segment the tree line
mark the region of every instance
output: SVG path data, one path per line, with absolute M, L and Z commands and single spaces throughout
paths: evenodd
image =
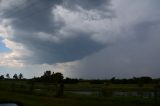
M 5 75 L 0 75 L 0 79 L 23 79 L 23 74 L 22 73 L 18 74 L 14 74 L 11 78 L 10 75 L 8 73 L 4 76 Z
M 125 78 L 121 79 L 119 78 L 113 77 L 110 79 L 94 79 L 88 80 L 84 79 L 70 78 L 69 77 L 65 78 L 64 78 L 62 73 L 59 72 L 55 73 L 49 70 L 48 70 L 46 71 L 45 71 L 43 75 L 39 77 L 35 77 L 30 79 L 25 79 L 28 80 L 33 80 L 37 82 L 50 83 L 60 83 L 62 82 L 66 84 L 76 84 L 80 82 L 89 82 L 91 84 L 104 84 L 108 83 L 119 84 L 141 84 L 139 83 L 147 84 L 160 82 L 160 78 L 156 78 L 154 79 L 150 77 L 146 76 L 139 77 L 135 77 L 126 79 Z M 14 74 L 11 78 L 9 74 L 4 75 L 0 75 L 0 79 L 2 80 L 7 79 L 13 80 L 11 79 L 19 80 L 24 79 L 24 77 L 22 73 L 18 74 Z
M 136 84 L 140 87 L 142 87 L 144 83 L 145 84 L 154 84 L 159 87 L 160 82 L 160 78 L 155 79 L 151 79 L 153 78 L 147 76 L 139 77 L 135 77 L 127 79 L 121 79 L 114 77 L 110 79 L 96 79 L 89 80 L 73 78 L 64 78 L 63 74 L 59 72 L 57 72 L 55 73 L 49 70 L 46 70 L 43 75 L 39 77 L 35 77 L 30 79 L 26 79 L 24 78 L 22 73 L 18 74 L 14 74 L 12 78 L 11 78 L 9 74 L 6 74 L 4 78 L 4 75 L 0 75 L 0 80 L 24 80 L 28 81 L 29 87 L 29 92 L 32 94 L 34 91 L 36 82 L 40 82 L 45 84 L 47 85 L 52 84 L 56 85 L 57 89 L 56 94 L 57 97 L 62 97 L 64 92 L 64 84 L 76 84 L 80 82 L 87 82 L 91 84 L 102 84 L 109 85 L 110 83 L 115 84 Z M 13 83 L 11 87 L 12 89 L 13 87 L 12 91 L 16 91 L 15 90 L 16 83 Z M 157 88 L 156 86 L 155 88 Z
M 100 80 L 102 79 L 92 80 L 88 80 L 88 82 L 90 82 L 92 84 L 104 84 L 105 83 L 110 84 L 108 83 L 117 84 L 141 84 L 139 83 L 145 84 L 149 84 L 156 83 L 160 82 L 160 78 L 156 78 L 154 79 L 150 77 L 146 76 L 141 76 L 143 77 L 136 77 L 125 79 L 126 78 L 121 79 L 114 77 L 110 78 L 112 79 L 108 79 Z

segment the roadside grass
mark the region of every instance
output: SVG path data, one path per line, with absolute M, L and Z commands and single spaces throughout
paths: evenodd
M 88 105 L 97 106 L 132 106 L 153 106 L 154 104 L 154 100 L 149 98 L 131 97 L 116 96 L 112 97 L 97 97 L 93 95 L 84 95 L 68 94 L 70 93 L 66 94 L 65 95 L 63 98 L 58 98 L 46 96 L 39 96 L 26 94 L 10 92 L 4 92 L 0 91 L 0 100 L 3 101 L 19 101 L 23 103 L 24 105 L 25 106 L 36 106 L 34 105 L 41 106 L 90 106 Z
M 152 84 L 146 84 L 141 88 L 140 88 L 135 84 L 111 84 L 107 85 L 103 84 L 93 84 L 87 83 L 69 84 L 65 84 L 64 89 L 66 91 L 104 91 L 106 94 L 106 96 L 100 95 L 102 96 L 97 96 L 97 94 L 86 95 L 82 94 L 77 94 L 70 92 L 66 92 L 64 93 L 64 97 L 60 98 L 56 98 L 55 96 L 56 90 L 56 85 L 52 84 L 48 84 L 40 83 L 36 82 L 32 93 L 30 91 L 30 86 L 31 86 L 28 82 L 24 81 L 9 81 L 11 80 L 5 81 L 1 80 L 0 83 L 0 101 L 18 101 L 22 102 L 25 106 L 71 106 L 90 106 L 88 105 L 97 106 L 153 106 L 154 104 L 154 98 L 135 97 L 131 96 L 114 96 L 111 94 L 114 90 L 131 92 L 129 91 L 139 91 L 137 90 L 146 91 L 153 91 L 154 89 L 154 85 Z

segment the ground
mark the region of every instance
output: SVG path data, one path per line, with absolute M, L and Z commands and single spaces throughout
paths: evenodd
M 93 94 L 89 95 L 77 94 L 66 92 L 65 91 L 64 96 L 59 98 L 55 97 L 55 94 L 56 86 L 51 84 L 36 83 L 33 92 L 31 93 L 29 89 L 30 89 L 30 83 L 22 81 L 0 81 L 0 101 L 18 101 L 22 102 L 25 106 L 71 106 L 154 106 L 155 104 L 155 98 L 151 97 L 146 97 L 136 96 L 138 97 L 132 96 L 123 96 L 103 95 L 97 95 Z M 139 88 L 134 84 L 109 84 L 111 85 L 100 84 L 78 83 L 80 84 L 65 84 L 65 90 L 92 90 L 92 91 L 101 90 L 108 93 L 109 92 L 116 89 L 116 90 L 127 91 L 138 90 Z M 149 84 L 151 85 L 145 85 L 140 89 L 145 90 L 149 90 L 147 91 L 153 90 L 153 85 Z

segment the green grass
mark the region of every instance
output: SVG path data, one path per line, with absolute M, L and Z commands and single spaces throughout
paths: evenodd
M 67 94 L 62 98 L 58 98 L 46 96 L 38 96 L 26 94 L 19 93 L 7 92 L 0 92 L 0 100 L 3 101 L 7 100 L 15 101 L 19 101 L 23 103 L 24 105 L 25 106 L 36 106 L 34 105 L 41 106 L 90 106 L 88 105 L 97 106 L 129 106 L 127 105 L 134 106 L 154 106 L 153 99 L 146 98 L 132 97 L 108 97 L 110 98 L 102 97 L 97 97 L 93 95 L 89 96 L 79 95 L 71 94 Z
M 105 84 L 92 84 L 85 82 L 84 83 L 72 84 L 65 84 L 65 90 L 88 90 L 92 91 L 96 90 L 94 91 L 105 89 L 121 90 L 128 90 L 126 91 L 133 90 L 139 89 L 137 85 L 135 84 L 110 84 L 106 86 Z M 29 89 L 29 85 L 30 87 L 29 83 L 28 83 L 24 81 L 4 80 L 0 80 L 0 89 L 5 89 L 3 90 L 10 89 L 11 89 L 13 82 L 16 86 L 16 88 L 18 87 L 20 89 Z M 55 90 L 56 88 L 57 87 L 53 84 L 47 85 L 46 83 L 46 85 L 42 83 L 35 83 L 35 89 L 51 90 Z M 145 85 L 141 88 L 144 90 L 149 90 L 147 91 L 153 90 L 154 86 L 153 84 L 143 84 Z
M 95 94 L 89 95 L 77 94 L 66 92 L 63 98 L 56 98 L 55 95 L 56 89 L 56 85 L 52 84 L 35 83 L 34 92 L 33 90 L 32 96 L 29 91 L 30 85 L 30 84 L 24 81 L 9 81 L 1 80 L 0 83 L 0 101 L 7 101 L 9 100 L 14 101 L 18 101 L 22 102 L 25 106 L 36 106 L 34 105 L 41 106 L 90 106 L 88 105 L 97 106 L 153 106 L 154 104 L 154 98 L 133 97 L 129 96 L 112 96 L 110 95 L 111 91 L 115 90 L 130 91 L 139 89 L 137 85 L 133 84 L 111 84 L 107 86 L 104 84 L 93 84 L 87 83 L 69 84 L 65 84 L 65 90 L 73 90 L 88 91 L 86 90 L 93 91 L 104 91 L 106 94 L 106 96 L 98 96 Z M 143 86 L 141 90 L 143 91 L 147 90 L 148 91 L 153 90 L 153 85 L 151 84 L 147 84 Z M 12 87 L 13 82 L 15 84 L 14 89 L 14 91 L 12 91 Z

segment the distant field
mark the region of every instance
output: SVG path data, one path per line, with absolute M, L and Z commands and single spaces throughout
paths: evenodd
M 139 87 L 135 84 L 111 84 L 107 85 L 103 84 L 96 84 L 84 83 L 80 83 L 78 84 L 74 85 L 76 84 L 66 84 L 65 87 L 67 89 L 76 89 L 74 90 L 78 89 L 76 90 L 85 89 L 98 90 L 107 88 L 108 89 L 120 89 L 127 90 L 136 89 Z M 154 85 L 152 84 L 144 84 L 142 88 L 143 89 L 149 90 L 153 90 L 154 89 Z
M 29 82 L 23 81 L 19 81 L 1 80 L 0 83 L 0 100 L 5 100 L 20 101 L 26 106 L 36 106 L 34 105 L 41 106 L 86 106 L 90 105 L 95 106 L 142 106 L 153 106 L 155 101 L 156 100 L 152 97 L 131 96 L 121 96 L 109 95 L 114 91 L 125 91 L 130 92 L 135 91 L 139 92 L 148 91 L 154 91 L 154 85 L 152 84 L 145 84 L 140 88 L 135 84 L 91 84 L 87 82 L 80 83 L 76 84 L 65 84 L 64 89 L 65 90 L 64 97 L 60 98 L 56 98 L 55 95 L 56 89 L 57 89 L 55 84 L 34 83 L 34 87 L 32 92 L 32 94 L 30 90 L 31 88 L 31 83 Z M 65 92 L 67 91 L 98 91 L 102 93 L 101 95 L 97 95 L 93 94 L 89 95 L 77 94 L 70 92 Z M 160 99 L 156 99 L 159 100 L 160 100 Z
M 108 84 L 110 85 L 102 84 L 91 84 L 87 82 L 81 82 L 83 83 L 73 84 L 65 84 L 65 90 L 94 90 L 92 91 L 97 90 L 110 89 L 110 90 L 114 89 L 112 90 L 135 90 L 139 89 L 138 85 L 134 84 Z M 11 90 L 14 85 L 16 89 L 28 89 L 30 85 L 31 84 L 25 81 L 15 81 L 11 80 L 10 82 L 10 80 L 6 81 L 5 79 L 5 81 L 1 80 L 0 83 L 0 89 L 9 90 L 9 89 Z M 35 83 L 34 85 L 34 89 L 52 90 L 55 90 L 56 89 L 56 85 L 54 84 L 49 84 L 39 83 Z M 141 88 L 141 89 L 146 90 L 154 90 L 154 84 L 144 84 Z
M 103 97 L 88 96 L 80 95 L 67 94 L 62 98 L 58 98 L 46 96 L 39 96 L 24 94 L 19 93 L 5 92 L 0 91 L 0 100 L 4 101 L 6 100 L 17 101 L 21 101 L 24 105 L 25 106 L 59 106 L 93 106 L 153 106 L 154 104 L 154 100 L 149 98 L 129 97 L 107 97 L 109 98 Z

